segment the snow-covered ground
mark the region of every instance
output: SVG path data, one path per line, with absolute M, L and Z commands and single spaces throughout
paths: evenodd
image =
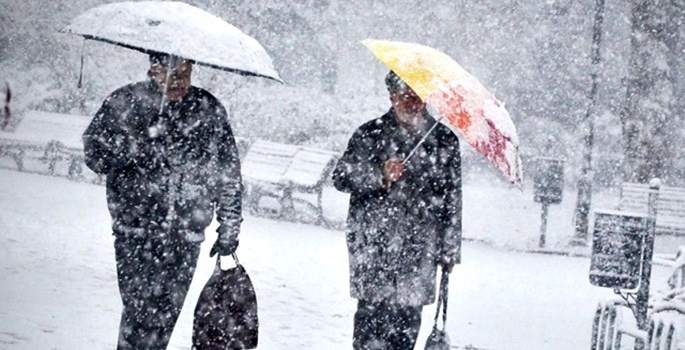
M 113 349 L 116 341 L 120 304 L 117 288 L 110 222 L 106 207 L 104 187 L 74 182 L 59 178 L 0 170 L 0 349 Z M 451 282 L 448 331 L 455 345 L 472 345 L 485 349 L 588 349 L 593 312 L 598 301 L 611 295 L 610 291 L 590 286 L 587 278 L 589 259 L 513 252 L 502 247 L 526 247 L 536 242 L 539 226 L 539 208 L 526 192 L 466 184 L 464 201 L 465 235 L 496 243 L 498 247 L 472 242 L 464 243 L 463 264 L 455 268 Z M 351 349 L 352 319 L 356 302 L 348 297 L 346 248 L 342 232 L 301 224 L 282 222 L 247 216 L 244 223 L 239 255 L 251 276 L 258 294 L 260 323 L 260 349 Z M 187 301 L 171 342 L 174 349 L 189 349 L 194 304 L 213 267 L 208 252 L 214 237 L 210 228 Z M 575 198 L 565 197 L 565 203 L 550 210 L 550 239 L 552 246 L 561 246 L 571 232 L 565 220 Z M 426 307 L 418 347 L 422 347 L 431 326 L 434 308 Z M 653 286 L 663 286 L 668 270 L 656 266 Z M 328 209 L 336 213 L 345 212 L 339 208 Z

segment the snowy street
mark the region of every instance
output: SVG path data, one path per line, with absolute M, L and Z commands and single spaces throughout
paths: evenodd
M 0 350 L 199 350 L 254 347 L 265 350 L 633 350 L 685 350 L 685 127 L 685 1 L 600 0 L 576 1 L 333 0 L 139 1 L 108 0 L 0 1 Z M 447 301 L 445 326 L 433 328 L 437 304 Z
M 64 179 L 0 170 L 0 257 L 0 349 L 114 349 L 121 305 L 118 294 L 109 217 L 106 209 L 104 187 L 71 182 Z M 454 345 L 472 345 L 480 349 L 588 349 L 593 312 L 599 299 L 612 295 L 610 291 L 592 287 L 587 280 L 589 259 L 527 254 L 498 249 L 480 243 L 466 242 L 463 251 L 463 264 L 456 267 L 451 279 L 448 331 Z M 251 276 L 258 295 L 260 324 L 260 349 L 351 349 L 352 320 L 356 303 L 348 295 L 347 256 L 343 233 L 303 224 L 287 223 L 247 216 L 243 226 L 239 256 Z M 201 287 L 210 275 L 214 263 L 207 255 L 214 237 L 210 228 L 202 250 L 200 262 L 181 317 L 171 341 L 173 349 L 189 349 L 192 329 L 192 312 Z M 422 347 L 431 328 L 434 307 L 426 307 L 417 347 Z M 657 266 L 653 285 L 662 286 L 668 270 Z

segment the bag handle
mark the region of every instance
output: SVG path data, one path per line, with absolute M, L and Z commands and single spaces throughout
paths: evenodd
M 449 272 L 442 268 L 442 273 L 440 281 L 440 286 L 435 317 L 434 318 L 434 329 L 438 329 L 438 321 L 440 313 L 442 307 L 442 329 L 444 332 L 447 318 L 448 292 L 449 276 Z
M 236 266 L 241 266 L 241 265 L 235 252 L 231 255 L 236 264 Z M 219 254 L 217 254 L 216 265 L 217 268 L 221 269 L 220 261 L 221 257 L 221 255 Z

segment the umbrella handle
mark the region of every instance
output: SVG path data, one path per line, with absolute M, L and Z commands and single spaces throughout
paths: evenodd
M 440 280 L 436 312 L 434 319 L 434 328 L 437 329 L 439 317 L 442 311 L 442 330 L 445 330 L 447 317 L 448 296 L 449 276 L 449 272 L 443 267 L 441 267 L 442 274 Z
M 81 47 L 80 56 L 80 62 L 79 75 L 77 84 L 77 88 L 80 89 L 83 87 L 83 83 L 84 63 L 84 54 L 86 43 L 88 39 L 84 39 Z
M 420 146 L 424 143 L 427 138 L 431 133 L 438 125 L 443 118 L 445 117 L 441 116 L 426 133 L 422 138 L 412 150 L 405 158 L 402 162 L 403 165 L 407 165 L 406 164 L 409 160 L 416 152 Z
M 167 66 L 165 81 L 164 85 L 162 88 L 162 98 L 160 104 L 159 114 L 157 115 L 162 115 L 163 113 L 164 106 L 166 102 L 166 91 L 169 84 L 171 72 L 172 59 L 170 58 L 169 58 Z

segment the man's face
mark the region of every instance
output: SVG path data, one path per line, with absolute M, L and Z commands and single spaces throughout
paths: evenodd
M 425 121 L 424 114 L 425 104 L 415 92 L 411 88 L 397 92 L 391 93 L 390 98 L 391 102 L 396 114 L 396 118 L 400 126 L 408 130 L 416 130 L 421 128 Z
M 168 79 L 168 86 L 166 86 L 166 96 L 169 101 L 177 102 L 183 99 L 189 91 L 191 84 L 192 63 L 188 61 L 183 61 L 171 70 Z M 164 90 L 167 80 L 167 66 L 162 64 L 151 64 L 148 74 L 161 90 Z

